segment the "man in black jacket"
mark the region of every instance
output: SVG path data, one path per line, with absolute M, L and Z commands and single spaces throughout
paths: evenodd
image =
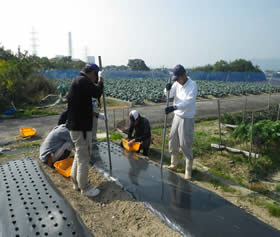
M 131 145 L 135 142 L 141 142 L 141 146 L 140 149 L 143 149 L 143 155 L 147 156 L 148 154 L 149 149 L 151 140 L 151 133 L 150 126 L 149 122 L 147 118 L 141 116 L 139 112 L 135 110 L 133 110 L 129 113 L 130 121 L 130 125 L 128 133 L 128 140 L 129 140 L 128 144 Z M 133 133 L 134 129 L 135 131 L 133 136 Z
M 73 81 L 69 91 L 68 100 L 67 127 L 70 131 L 71 138 L 75 146 L 75 156 L 72 168 L 71 177 L 74 185 L 72 186 L 76 190 L 80 190 L 85 195 L 89 197 L 97 196 L 100 192 L 100 190 L 93 188 L 88 181 L 88 166 L 90 158 L 90 153 L 89 149 L 92 137 L 92 113 L 93 115 L 92 106 L 92 97 L 96 98 L 100 97 L 103 91 L 103 80 L 100 75 L 98 79 L 99 67 L 95 64 L 87 64 L 80 73 Z

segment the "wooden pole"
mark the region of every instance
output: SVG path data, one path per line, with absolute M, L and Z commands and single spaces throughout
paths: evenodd
M 251 130 L 250 143 L 250 147 L 249 158 L 251 161 L 251 157 L 253 145 L 253 131 L 254 117 L 254 112 L 252 112 L 251 123 Z
M 278 109 L 277 116 L 277 120 L 279 120 L 280 116 L 280 104 L 278 104 Z
M 110 149 L 109 131 L 108 124 L 108 119 L 106 107 L 105 91 L 105 87 L 104 86 L 103 93 L 103 104 L 104 110 L 105 122 L 106 132 L 107 142 L 108 150 L 109 162 L 110 170 L 112 170 L 111 154 Z M 98 56 L 99 61 L 99 65 L 101 71 L 102 69 L 102 61 L 101 56 Z
M 245 123 L 245 116 L 247 108 L 247 96 L 246 94 L 244 107 L 243 114 L 243 123 Z
M 219 131 L 219 149 L 222 143 L 221 134 L 221 118 L 220 105 L 220 101 L 218 98 L 217 102 L 218 108 L 218 117 Z
M 113 119 L 114 125 L 114 129 L 116 129 L 116 125 L 115 114 L 115 108 L 113 111 Z

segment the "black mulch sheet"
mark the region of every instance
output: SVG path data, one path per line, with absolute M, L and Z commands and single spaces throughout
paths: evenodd
M 160 167 L 152 164 L 138 157 L 134 154 L 123 150 L 120 146 L 111 143 L 112 167 L 112 172 L 109 171 L 109 164 L 107 148 L 107 143 L 101 141 L 94 149 L 94 159 L 90 162 L 106 175 L 108 175 L 112 178 L 126 190 L 132 194 L 136 200 L 144 202 L 149 209 L 168 225 L 185 236 L 194 236 L 217 237 L 221 236 L 232 237 L 250 237 L 248 236 L 261 237 L 265 236 L 274 237 L 280 237 L 280 232 L 222 198 L 214 193 L 200 187 L 185 180 L 174 173 L 164 169 L 161 171 Z
M 36 161 L 30 158 L 16 160 L 0 165 L 0 237 L 9 237 L 58 236 L 63 236 L 67 237 L 76 236 L 93 236 L 86 228 L 78 216 L 69 204 L 56 189 L 48 177 L 42 171 Z

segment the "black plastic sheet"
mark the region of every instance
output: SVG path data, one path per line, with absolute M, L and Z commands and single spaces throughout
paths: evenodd
M 86 228 L 67 201 L 60 195 L 51 182 L 44 174 L 41 170 L 37 162 L 31 159 L 19 159 L 0 165 L 0 237 L 12 237 L 55 236 L 63 236 L 67 237 L 76 236 L 93 236 Z
M 174 173 L 164 169 L 161 171 L 160 167 L 147 162 L 143 159 L 139 158 L 134 154 L 126 151 L 116 144 L 111 144 L 112 166 L 112 171 L 109 170 L 109 164 L 107 150 L 107 144 L 104 141 L 93 148 L 94 149 L 92 162 L 96 168 L 114 180 L 126 190 L 133 195 L 136 200 L 143 202 L 152 212 L 158 216 L 168 225 L 185 236 L 199 236 L 216 237 L 220 236 L 235 237 L 247 236 L 261 237 L 266 236 L 273 237 L 280 236 L 280 232 L 222 198 L 214 193 L 204 189 L 183 179 Z

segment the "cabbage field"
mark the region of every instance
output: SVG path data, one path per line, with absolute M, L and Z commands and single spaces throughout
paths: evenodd
M 166 79 L 161 79 L 143 78 L 141 79 L 105 79 L 106 95 L 112 97 L 132 102 L 136 104 L 143 104 L 145 100 L 156 102 L 160 102 L 164 100 L 163 90 L 167 81 Z M 203 97 L 213 96 L 216 97 L 223 97 L 229 95 L 237 95 L 235 96 L 250 94 L 254 94 L 271 93 L 280 92 L 280 85 L 271 85 L 264 83 L 231 82 L 209 81 L 203 81 L 197 80 L 196 82 L 198 86 L 198 96 Z M 58 86 L 58 90 L 62 93 L 66 93 L 72 80 L 70 79 L 63 79 L 59 80 L 56 80 Z

